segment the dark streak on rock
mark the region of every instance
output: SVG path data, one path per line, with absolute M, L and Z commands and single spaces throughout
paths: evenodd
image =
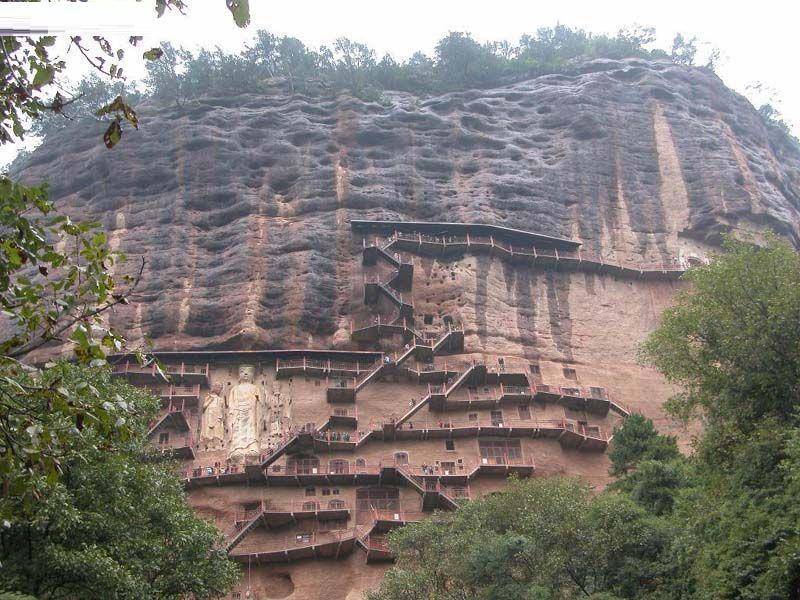
M 563 274 L 553 271 L 547 271 L 545 277 L 547 291 L 549 318 L 553 340 L 557 350 L 570 362 L 573 358 L 573 353 L 571 341 L 572 328 L 569 301 L 570 273 Z

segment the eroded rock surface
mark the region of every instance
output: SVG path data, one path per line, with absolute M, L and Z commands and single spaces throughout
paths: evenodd
M 550 75 L 502 88 L 455 93 L 424 99 L 396 93 L 387 107 L 347 97 L 322 99 L 299 96 L 241 96 L 203 100 L 182 108 L 141 106 L 142 127 L 110 152 L 102 147 L 98 128 L 82 126 L 57 134 L 34 153 L 23 174 L 29 181 L 47 179 L 58 205 L 76 217 L 98 217 L 111 232 L 112 245 L 134 257 L 144 253 L 148 262 L 137 303 L 112 317 L 132 337 L 148 335 L 159 349 L 318 347 L 347 347 L 350 317 L 361 307 L 360 281 L 355 281 L 359 241 L 350 233 L 350 218 L 492 223 L 582 240 L 584 249 L 612 259 L 656 260 L 694 253 L 703 254 L 725 228 L 757 231 L 769 226 L 799 241 L 800 154 L 765 128 L 752 106 L 708 71 L 664 63 L 594 61 L 576 75 Z M 589 280 L 555 273 L 518 273 L 483 257 L 468 262 L 469 275 L 456 283 L 467 288 L 473 315 L 460 315 L 480 348 L 544 352 L 550 339 L 555 353 L 568 361 L 577 351 L 570 289 L 595 287 Z M 511 307 L 515 327 L 493 327 L 491 313 Z M 442 285 L 427 298 L 431 304 L 447 303 L 454 286 Z

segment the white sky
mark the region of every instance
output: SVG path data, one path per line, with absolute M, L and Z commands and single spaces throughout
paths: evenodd
M 368 44 L 379 56 L 386 52 L 403 59 L 418 49 L 429 52 L 440 37 L 450 31 L 469 31 L 478 41 L 516 40 L 523 34 L 558 22 L 600 33 L 611 33 L 636 23 L 656 28 L 661 47 L 668 47 L 676 32 L 695 37 L 722 51 L 723 60 L 717 71 L 728 86 L 750 97 L 755 104 L 772 99 L 796 133 L 800 133 L 800 80 L 797 76 L 797 54 L 792 43 L 800 17 L 800 2 L 765 0 L 759 2 L 663 0 L 658 2 L 643 0 L 563 0 L 544 2 L 497 0 L 396 0 L 391 2 L 371 0 L 302 1 L 250 0 L 252 23 L 245 31 L 236 28 L 222 0 L 189 0 L 188 15 L 169 14 L 159 20 L 154 17 L 154 0 L 91 0 L 85 3 L 0 3 L 0 28 L 44 26 L 69 34 L 118 33 L 120 37 L 110 36 L 121 48 L 128 35 L 145 35 L 145 48 L 167 41 L 190 48 L 219 46 L 227 50 L 236 50 L 260 28 L 301 38 L 307 45 L 329 44 L 340 35 Z M 78 54 L 69 57 L 71 76 L 79 78 L 86 68 Z M 126 71 L 133 77 L 142 75 L 141 59 L 125 62 Z M 12 159 L 14 150 L 5 146 L 0 149 L 0 165 Z M 747 90 L 754 83 L 762 83 L 768 93 Z

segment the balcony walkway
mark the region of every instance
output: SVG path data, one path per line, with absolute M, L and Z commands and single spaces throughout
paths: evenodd
M 679 279 L 685 271 L 686 266 L 673 258 L 655 262 L 639 263 L 611 260 L 580 250 L 580 243 L 576 241 L 493 225 L 458 223 L 419 223 L 395 221 L 370 221 L 352 220 L 351 225 L 353 230 L 364 234 L 363 248 L 376 248 L 391 256 L 393 252 L 404 251 L 420 255 L 443 257 L 467 254 L 491 254 L 513 263 L 541 266 L 546 268 L 592 272 L 627 278 L 662 279 L 669 280 Z M 368 242 L 366 233 L 382 233 L 387 236 L 384 242 Z
M 501 419 L 479 418 L 472 419 L 409 420 L 399 425 L 391 421 L 374 422 L 369 426 L 373 439 L 382 441 L 401 440 L 452 439 L 458 438 L 486 436 L 516 438 L 555 438 L 564 448 L 572 448 L 584 451 L 605 451 L 612 438 L 611 434 L 597 426 L 583 425 L 576 420 L 565 419 L 538 420 L 533 418 L 525 419 L 505 417 Z
M 354 528 L 327 532 L 315 532 L 308 534 L 294 534 L 282 536 L 276 536 L 267 541 L 248 544 L 245 540 L 239 541 L 229 552 L 230 558 L 239 562 L 255 565 L 274 563 L 284 563 L 309 558 L 317 559 L 322 558 L 337 559 L 351 553 L 356 543 L 356 530 Z

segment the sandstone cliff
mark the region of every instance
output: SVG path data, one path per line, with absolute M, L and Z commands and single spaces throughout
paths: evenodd
M 387 106 L 346 97 L 324 99 L 290 96 L 208 98 L 182 108 L 141 106 L 142 128 L 110 152 L 101 147 L 99 129 L 84 125 L 56 134 L 34 153 L 22 174 L 29 180 L 47 179 L 58 206 L 75 216 L 99 218 L 111 232 L 113 246 L 133 256 L 146 254 L 148 263 L 136 307 L 114 314 L 113 321 L 134 337 L 148 335 L 159 349 L 314 347 L 349 347 L 348 324 L 361 307 L 360 284 L 354 271 L 357 240 L 350 232 L 349 219 L 390 219 L 492 223 L 581 240 L 585 249 L 612 259 L 656 260 L 707 252 L 723 229 L 760 230 L 767 226 L 800 241 L 800 153 L 767 129 L 749 103 L 706 70 L 632 60 L 591 62 L 574 75 L 550 75 L 502 88 L 454 93 L 427 99 L 391 94 Z M 597 327 L 595 310 L 577 306 L 590 284 L 565 275 L 518 273 L 479 258 L 458 267 L 460 276 L 443 267 L 439 284 L 418 300 L 421 312 L 460 311 L 475 348 L 529 354 L 552 353 L 568 361 Z M 623 318 L 607 317 L 613 328 L 654 313 L 641 307 L 643 289 L 611 293 L 609 303 L 631 302 Z
M 386 106 L 345 97 L 325 99 L 274 95 L 207 99 L 183 108 L 142 106 L 142 129 L 109 152 L 100 145 L 101 128 L 80 126 L 53 136 L 34 153 L 22 175 L 31 181 L 47 179 L 59 207 L 78 218 L 99 218 L 110 232 L 113 247 L 149 261 L 136 302 L 111 316 L 131 339 L 149 336 L 157 350 L 273 349 L 280 348 L 400 350 L 404 340 L 382 338 L 366 343 L 351 335 L 351 324 L 389 313 L 380 301 L 366 306 L 364 276 L 387 278 L 385 264 L 364 265 L 361 234 L 352 232 L 350 220 L 442 221 L 499 225 L 580 241 L 583 251 L 613 262 L 637 263 L 706 258 L 724 230 L 758 233 L 769 227 L 800 243 L 800 152 L 765 126 L 748 101 L 730 91 L 711 72 L 662 63 L 595 61 L 573 75 L 552 75 L 502 88 L 450 94 L 428 99 L 392 94 Z M 657 375 L 635 363 L 636 344 L 653 328 L 681 281 L 518 263 L 493 253 L 438 256 L 414 253 L 413 278 L 405 291 L 415 326 L 459 322 L 464 326 L 463 349 L 435 359 L 459 373 L 477 363 L 495 372 L 556 386 L 599 386 L 624 405 L 656 419 L 662 430 L 682 433 L 661 414 L 661 404 L 671 391 Z M 306 540 L 256 529 L 237 551 L 248 572 L 240 591 L 261 598 L 354 600 L 378 583 L 386 565 L 367 563 L 360 552 L 344 553 L 337 563 L 304 559 L 288 564 L 251 564 L 250 556 L 272 546 L 296 546 Z M 284 503 L 308 501 L 298 484 L 242 482 L 235 471 L 215 479 L 226 453 L 212 447 L 186 445 L 190 504 L 228 533 L 241 512 L 266 500 Z M 258 363 L 255 379 L 281 416 L 262 438 L 267 443 L 290 427 L 331 422 L 328 375 L 279 376 L 277 363 L 265 353 L 240 353 L 239 362 Z M 320 449 L 321 458 L 380 464 L 399 450 L 428 465 L 480 456 L 478 440 L 459 437 L 456 456 L 432 436 L 417 440 L 410 432 L 401 442 L 379 438 L 355 450 Z M 577 474 L 600 488 L 609 480 L 605 453 L 564 447 L 553 439 L 527 436 L 521 444 L 537 475 Z M 418 380 L 386 375 L 359 391 L 356 438 L 393 415 L 411 411 L 427 389 Z M 529 407 L 505 406 L 507 427 L 565 419 L 583 419 L 609 433 L 618 421 L 614 415 L 582 414 L 558 404 L 534 403 Z M 167 359 L 213 363 L 198 380 L 195 402 L 210 389 L 230 391 L 237 372 L 231 354 L 180 354 Z M 459 412 L 420 411 L 426 430 L 452 433 L 443 418 L 473 425 L 464 408 Z M 354 508 L 358 525 L 372 506 L 344 476 L 336 498 Z M 473 498 L 498 489 L 503 481 L 481 476 L 469 484 Z M 399 507 L 426 507 L 412 487 L 399 485 Z M 199 432 L 200 413 L 190 409 L 186 429 Z M 469 388 L 452 399 L 472 408 Z M 483 408 L 480 419 L 499 418 Z

